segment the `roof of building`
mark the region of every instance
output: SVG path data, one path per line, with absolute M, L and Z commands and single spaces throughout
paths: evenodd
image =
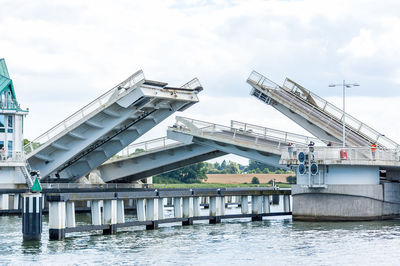
M 20 110 L 20 108 L 16 98 L 16 96 L 12 80 L 10 78 L 8 70 L 4 59 L 0 58 L 0 95 L 6 90 L 8 90 L 11 94 L 12 106 L 14 107 L 11 109 L 16 109 Z M 10 108 L 9 105 L 8 108 Z

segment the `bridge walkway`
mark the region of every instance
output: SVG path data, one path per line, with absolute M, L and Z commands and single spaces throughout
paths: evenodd
M 247 81 L 252 87 L 251 95 L 252 95 L 277 109 L 314 135 L 322 139 L 340 142 L 342 135 L 343 120 L 345 120 L 346 130 L 346 141 L 349 146 L 367 146 L 376 142 L 378 147 L 389 149 L 399 149 L 400 145 L 347 113 L 343 114 L 342 110 L 288 78 L 287 77 L 282 87 L 253 70 Z
M 143 72 L 140 70 L 66 119 L 55 126 L 25 146 L 25 152 L 29 163 L 34 170 L 39 170 L 42 177 L 42 182 L 72 182 L 88 173 L 100 165 L 176 111 L 182 111 L 198 101 L 197 93 L 203 89 L 196 78 L 179 88 L 169 87 L 167 83 L 149 80 L 145 79 Z
M 279 164 L 279 160 L 283 151 L 288 149 L 288 142 L 293 143 L 298 147 L 306 147 L 311 140 L 318 145 L 325 145 L 322 141 L 315 138 L 278 130 L 236 121 L 231 121 L 231 126 L 225 126 L 198 120 L 176 116 L 177 124 L 169 128 L 167 137 L 185 143 L 197 143 L 203 145 L 209 146 L 221 151 L 234 154 L 248 158 L 274 166 L 282 168 L 286 167 Z
M 177 141 L 171 140 L 165 137 L 155 139 L 139 143 L 135 143 L 130 145 L 96 169 L 99 175 L 104 182 L 123 183 L 135 181 L 155 175 L 174 170 L 178 168 L 215 158 L 221 156 L 226 155 L 226 153 L 215 149 L 215 148 L 194 143 L 185 144 Z

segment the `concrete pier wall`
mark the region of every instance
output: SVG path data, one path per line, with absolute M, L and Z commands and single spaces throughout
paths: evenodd
M 371 185 L 373 184 L 363 185 L 329 185 L 325 188 L 312 188 L 302 185 L 292 185 L 293 207 L 293 220 L 317 220 L 321 221 L 325 220 L 329 221 L 352 220 L 378 220 L 390 218 L 400 215 L 400 184 L 387 183 L 389 184 Z

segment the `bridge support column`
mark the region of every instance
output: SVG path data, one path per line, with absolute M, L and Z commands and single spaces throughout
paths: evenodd
M 8 210 L 9 208 L 9 194 L 0 194 L 0 210 Z
M 174 212 L 175 218 L 182 218 L 182 198 L 178 197 L 179 198 L 174 198 Z
M 210 197 L 209 210 L 209 215 L 213 218 L 210 218 L 209 223 L 212 224 L 220 223 L 221 221 L 221 216 L 220 218 L 221 212 L 221 197 L 212 196 L 214 197 Z
M 193 225 L 193 198 L 191 197 L 184 197 L 183 200 L 183 218 L 187 218 L 189 220 L 185 221 L 181 221 L 183 226 L 188 225 Z
M 22 207 L 22 225 L 23 239 L 24 241 L 35 240 L 40 240 L 42 231 L 42 194 L 34 193 L 27 193 L 22 195 L 23 204 Z
M 164 204 L 166 203 L 166 199 L 162 198 L 159 198 L 158 201 L 158 218 L 159 220 L 164 219 Z
M 124 223 L 125 221 L 125 213 L 124 204 L 124 200 L 117 200 L 117 223 Z
M 146 219 L 147 221 L 151 221 L 152 223 L 148 225 L 146 225 L 146 230 L 153 230 L 158 228 L 158 199 L 151 198 L 146 200 Z
M 283 211 L 286 212 L 290 212 L 290 195 L 283 195 Z
M 242 214 L 246 214 L 250 213 L 248 211 L 248 196 L 241 196 L 241 212 Z
M 252 217 L 252 221 L 262 221 L 262 215 L 261 217 L 262 211 L 262 201 L 263 197 L 261 196 L 252 196 L 252 214 L 256 216 L 254 216 Z
M 75 213 L 75 202 L 71 201 L 67 201 L 69 202 L 66 202 L 66 228 L 72 228 L 76 226 Z
M 200 216 L 200 201 L 201 203 L 200 197 L 194 197 L 193 200 L 193 216 L 197 217 Z
M 266 213 L 270 213 L 270 199 L 269 195 L 267 195 L 263 197 L 263 212 Z
M 63 201 L 49 201 L 49 236 L 50 240 L 61 240 L 65 239 L 66 216 L 66 203 Z
M 109 229 L 103 229 L 103 234 L 115 234 L 117 231 L 117 225 L 116 227 L 117 219 L 117 200 L 104 200 L 103 203 L 103 224 L 107 224 L 110 225 Z
M 18 210 L 20 205 L 19 203 L 20 195 L 18 194 L 14 194 L 13 207 L 14 210 Z M 43 204 L 42 205 L 43 207 Z
M 225 203 L 226 199 L 225 199 L 226 197 L 225 196 L 221 196 L 220 199 L 220 214 L 221 216 L 225 215 L 225 205 L 226 201 Z
M 146 204 L 145 199 L 137 199 L 136 202 L 137 217 L 138 221 L 144 221 L 146 220 L 145 205 Z
M 101 225 L 102 223 L 101 209 L 100 200 L 94 200 L 90 202 L 91 213 L 91 217 L 92 225 Z

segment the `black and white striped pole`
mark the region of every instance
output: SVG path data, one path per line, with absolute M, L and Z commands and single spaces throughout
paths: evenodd
M 32 187 L 30 192 L 22 194 L 22 203 L 23 201 L 22 210 L 22 225 L 23 239 L 24 241 L 37 240 L 41 240 L 42 226 L 42 213 L 43 195 L 40 193 L 42 189 L 39 183 L 38 179 L 36 179 Z
M 37 240 L 41 240 L 42 226 L 42 193 L 26 193 L 22 195 L 23 199 L 22 214 L 22 225 L 23 239 L 24 241 Z

